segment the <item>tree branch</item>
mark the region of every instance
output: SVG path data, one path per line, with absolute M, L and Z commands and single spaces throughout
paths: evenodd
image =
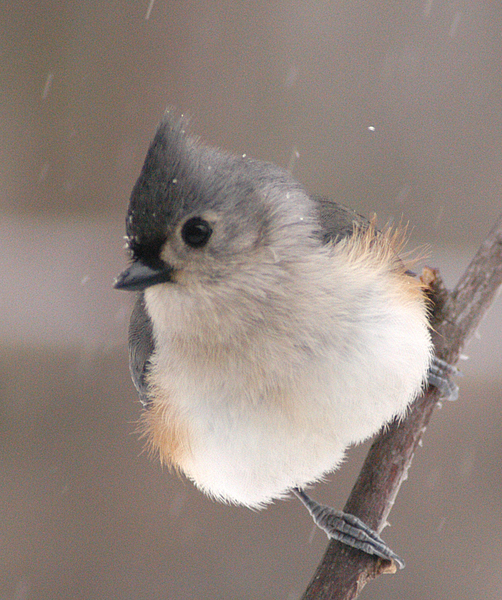
M 432 319 L 434 344 L 437 356 L 451 365 L 455 365 L 463 348 L 474 332 L 495 298 L 496 292 L 502 284 L 502 214 L 483 243 L 453 291 L 448 294 L 435 270 L 425 269 L 423 277 L 431 287 L 434 309 Z M 358 517 L 379 532 L 383 528 L 415 452 L 439 398 L 438 390 L 430 388 L 412 406 L 406 419 L 400 422 L 394 422 L 377 438 L 370 450 L 354 487 L 343 510 Z M 368 581 L 385 572 L 392 572 L 396 569 L 390 562 L 377 559 L 332 540 L 305 593 L 301 600 L 350 600 L 356 598 L 361 590 Z

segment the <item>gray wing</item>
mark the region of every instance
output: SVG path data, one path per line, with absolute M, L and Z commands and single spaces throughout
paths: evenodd
M 332 200 L 320 197 L 312 197 L 315 203 L 318 211 L 322 238 L 325 243 L 336 241 L 353 234 L 355 224 L 366 228 L 369 224 L 368 220 L 351 209 L 340 204 Z
M 145 309 L 143 294 L 140 294 L 137 299 L 131 315 L 129 330 L 129 362 L 132 379 L 139 395 L 140 401 L 146 409 L 151 401 L 148 388 L 146 381 L 146 377 L 150 363 L 150 358 L 155 349 L 152 323 Z
M 312 197 L 317 207 L 321 229 L 321 236 L 324 243 L 335 242 L 353 234 L 355 225 L 364 228 L 370 226 L 370 221 L 366 218 L 360 215 L 351 209 L 332 200 L 320 197 Z M 416 273 L 410 270 L 404 272 L 411 277 L 416 277 Z

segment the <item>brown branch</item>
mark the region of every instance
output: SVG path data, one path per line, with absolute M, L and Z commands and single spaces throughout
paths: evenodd
M 485 240 L 453 291 L 448 294 L 435 271 L 428 270 L 434 303 L 433 325 L 436 355 L 452 365 L 456 363 L 463 348 L 474 332 L 493 301 L 497 291 L 502 284 L 502 214 Z M 440 396 L 435 388 L 431 388 L 413 404 L 407 417 L 404 421 L 394 423 L 376 439 L 370 450 L 354 487 L 345 506 L 344 511 L 358 516 L 377 531 L 382 531 L 401 484 L 405 477 L 413 456 Z M 370 580 L 382 573 L 395 570 L 390 562 L 377 559 L 332 540 L 305 593 L 301 600 L 347 600 L 356 598 L 363 586 Z

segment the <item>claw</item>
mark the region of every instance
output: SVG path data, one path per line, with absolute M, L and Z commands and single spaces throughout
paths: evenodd
M 455 383 L 451 381 L 450 377 L 461 375 L 461 372 L 456 367 L 449 364 L 443 360 L 437 357 L 434 357 L 428 372 L 428 383 L 438 389 L 444 398 L 450 401 L 454 401 L 458 399 L 459 389 Z
M 312 499 L 300 488 L 293 488 L 293 492 L 300 500 L 308 510 L 317 526 L 324 531 L 331 538 L 371 555 L 392 561 L 401 569 L 405 566 L 405 562 L 389 548 L 376 532 L 355 516 L 341 511 L 337 511 L 327 506 L 319 504 Z

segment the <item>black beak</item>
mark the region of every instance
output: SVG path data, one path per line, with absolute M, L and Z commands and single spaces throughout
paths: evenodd
M 165 264 L 154 267 L 149 266 L 137 260 L 127 269 L 120 274 L 115 280 L 113 286 L 114 288 L 129 291 L 142 291 L 149 287 L 157 284 L 171 281 L 173 269 Z

